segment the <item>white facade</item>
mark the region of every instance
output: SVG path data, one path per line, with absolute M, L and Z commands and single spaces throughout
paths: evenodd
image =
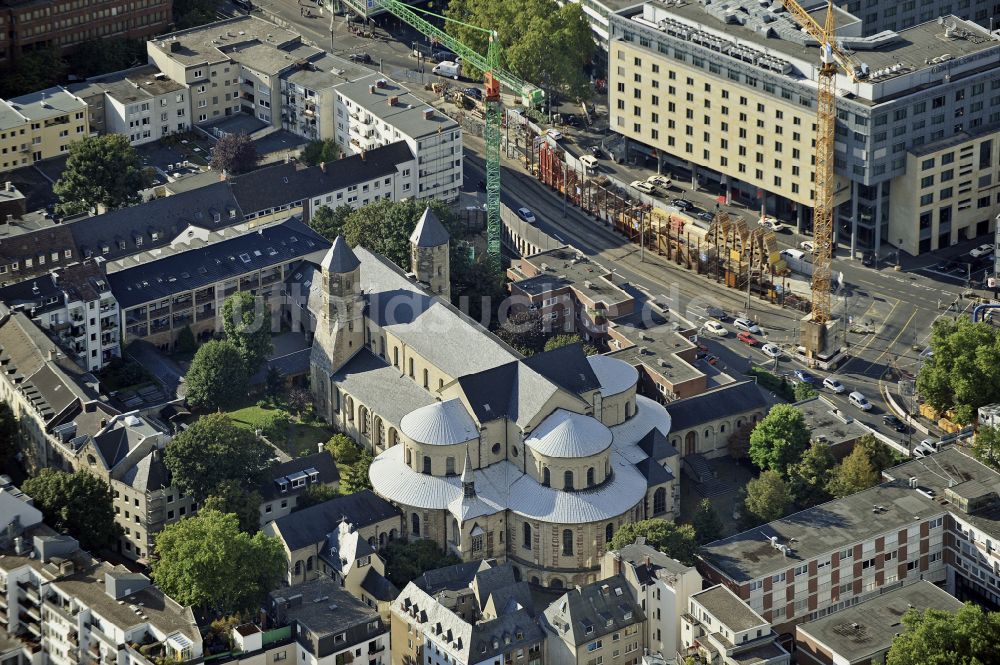
M 190 119 L 188 93 L 185 89 L 156 96 L 150 95 L 135 101 L 121 101 L 110 94 L 106 95 L 105 110 L 107 133 L 120 134 L 128 137 L 132 145 L 139 145 L 156 141 L 170 134 L 185 131 L 190 128 Z
M 335 208 L 345 204 L 355 209 L 382 199 L 396 201 L 413 196 L 416 189 L 416 161 L 408 161 L 398 167 L 396 175 L 376 178 L 365 182 L 356 183 L 304 201 L 304 211 L 308 218 L 312 217 L 320 206 Z

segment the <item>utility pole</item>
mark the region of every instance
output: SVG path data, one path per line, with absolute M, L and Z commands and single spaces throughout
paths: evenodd
M 639 211 L 640 223 L 640 263 L 644 262 L 644 240 L 645 216 L 645 212 L 642 210 Z

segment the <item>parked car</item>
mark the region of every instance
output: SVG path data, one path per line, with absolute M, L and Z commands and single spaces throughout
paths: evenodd
M 801 250 L 806 251 L 811 253 L 815 251 L 815 245 L 813 241 L 807 241 L 800 242 L 799 246 Z
M 655 190 L 654 186 L 648 182 L 639 180 L 635 180 L 630 183 L 630 186 L 640 192 L 651 195 L 654 194 Z
M 600 146 L 595 145 L 590 147 L 589 150 L 592 155 L 598 159 L 603 158 L 604 154 Z
M 719 360 L 717 356 L 711 354 L 706 356 L 705 360 L 709 365 L 714 366 L 717 364 L 718 360 Z
M 798 382 L 806 383 L 811 385 L 819 383 L 817 378 L 807 371 L 802 369 L 798 369 L 793 371 L 793 376 Z
M 994 252 L 994 248 L 992 244 L 987 243 L 975 248 L 968 253 L 973 258 L 977 258 L 984 257 L 990 255 Z
M 431 59 L 436 62 L 452 61 L 456 60 L 455 54 L 447 50 L 440 50 L 432 53 Z
M 864 411 L 870 411 L 873 407 L 869 400 L 859 391 L 854 391 L 849 394 L 848 399 L 852 405 Z
M 487 191 L 486 181 L 484 180 L 479 180 L 478 183 L 478 189 L 481 191 Z
M 862 264 L 866 267 L 874 267 L 876 263 L 876 255 L 874 251 L 870 250 L 866 250 L 862 256 Z
M 672 182 L 670 178 L 666 176 L 660 175 L 652 175 L 647 178 L 647 182 L 655 186 L 660 187 L 665 189 L 670 187 Z
M 837 394 L 840 394 L 846 391 L 846 388 L 840 380 L 834 377 L 826 377 L 823 381 L 823 387 Z
M 714 221 L 714 214 L 707 212 L 702 212 L 697 214 L 698 218 L 708 222 Z
M 729 317 L 721 308 L 714 306 L 707 306 L 705 309 L 707 316 L 717 320 L 723 322 L 727 321 Z
M 770 216 L 764 216 L 760 218 L 759 223 L 765 228 L 772 231 L 781 233 L 790 232 L 790 226 L 787 225 L 780 222 L 775 218 Z
M 694 207 L 692 203 L 684 199 L 678 198 L 679 199 L 674 199 L 669 203 L 673 206 L 683 211 L 687 211 L 692 209 Z
M 741 332 L 737 334 L 737 340 L 748 345 L 753 346 L 758 345 L 758 340 L 752 335 L 748 332 Z
M 366 53 L 354 53 L 349 56 L 349 60 L 353 62 L 365 64 L 371 64 L 373 61 L 372 57 Z
M 537 221 L 536 217 L 530 209 L 526 207 L 522 207 L 517 210 L 518 216 L 527 223 L 531 224 L 535 224 Z
M 717 321 L 711 320 L 705 323 L 704 326 L 705 330 L 711 334 L 721 337 L 727 336 L 729 332 L 727 328 Z
M 777 344 L 771 343 L 767 343 L 762 346 L 761 350 L 764 354 L 773 359 L 780 358 L 783 354 L 782 350 Z
M 483 100 L 483 93 L 482 89 L 474 87 L 465 87 L 462 91 L 465 95 L 469 96 L 478 100 Z
M 761 334 L 761 329 L 757 324 L 748 318 L 741 317 L 734 319 L 733 324 L 737 329 L 751 333 L 757 334 Z
M 904 433 L 908 431 L 908 426 L 897 417 L 891 414 L 887 414 L 883 416 L 883 423 L 898 432 Z
M 551 129 L 546 130 L 546 135 L 556 141 L 563 140 L 564 136 L 561 132 L 554 128 L 549 128 Z
M 578 127 L 582 124 L 580 120 L 575 115 L 571 114 L 561 114 L 560 120 L 563 125 L 574 127 Z

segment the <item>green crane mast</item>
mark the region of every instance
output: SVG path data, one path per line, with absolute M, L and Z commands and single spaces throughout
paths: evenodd
M 485 90 L 486 116 L 485 120 L 487 219 L 488 255 L 495 269 L 499 270 L 500 260 L 502 223 L 500 217 L 500 158 L 502 107 L 500 95 L 501 84 L 520 95 L 524 103 L 530 106 L 539 104 L 544 96 L 542 90 L 520 79 L 509 72 L 499 69 L 500 47 L 496 31 L 464 23 L 424 10 L 419 10 L 398 0 L 373 0 L 376 4 L 425 35 L 436 40 L 462 58 L 464 62 L 484 72 L 486 84 Z M 420 16 L 417 12 L 469 27 L 489 35 L 488 49 L 485 57 Z

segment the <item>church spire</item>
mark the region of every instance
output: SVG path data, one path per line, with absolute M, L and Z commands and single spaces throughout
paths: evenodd
M 466 453 L 463 471 L 461 477 L 464 498 L 472 498 L 476 496 L 475 488 L 474 475 L 468 446 L 466 446 Z

